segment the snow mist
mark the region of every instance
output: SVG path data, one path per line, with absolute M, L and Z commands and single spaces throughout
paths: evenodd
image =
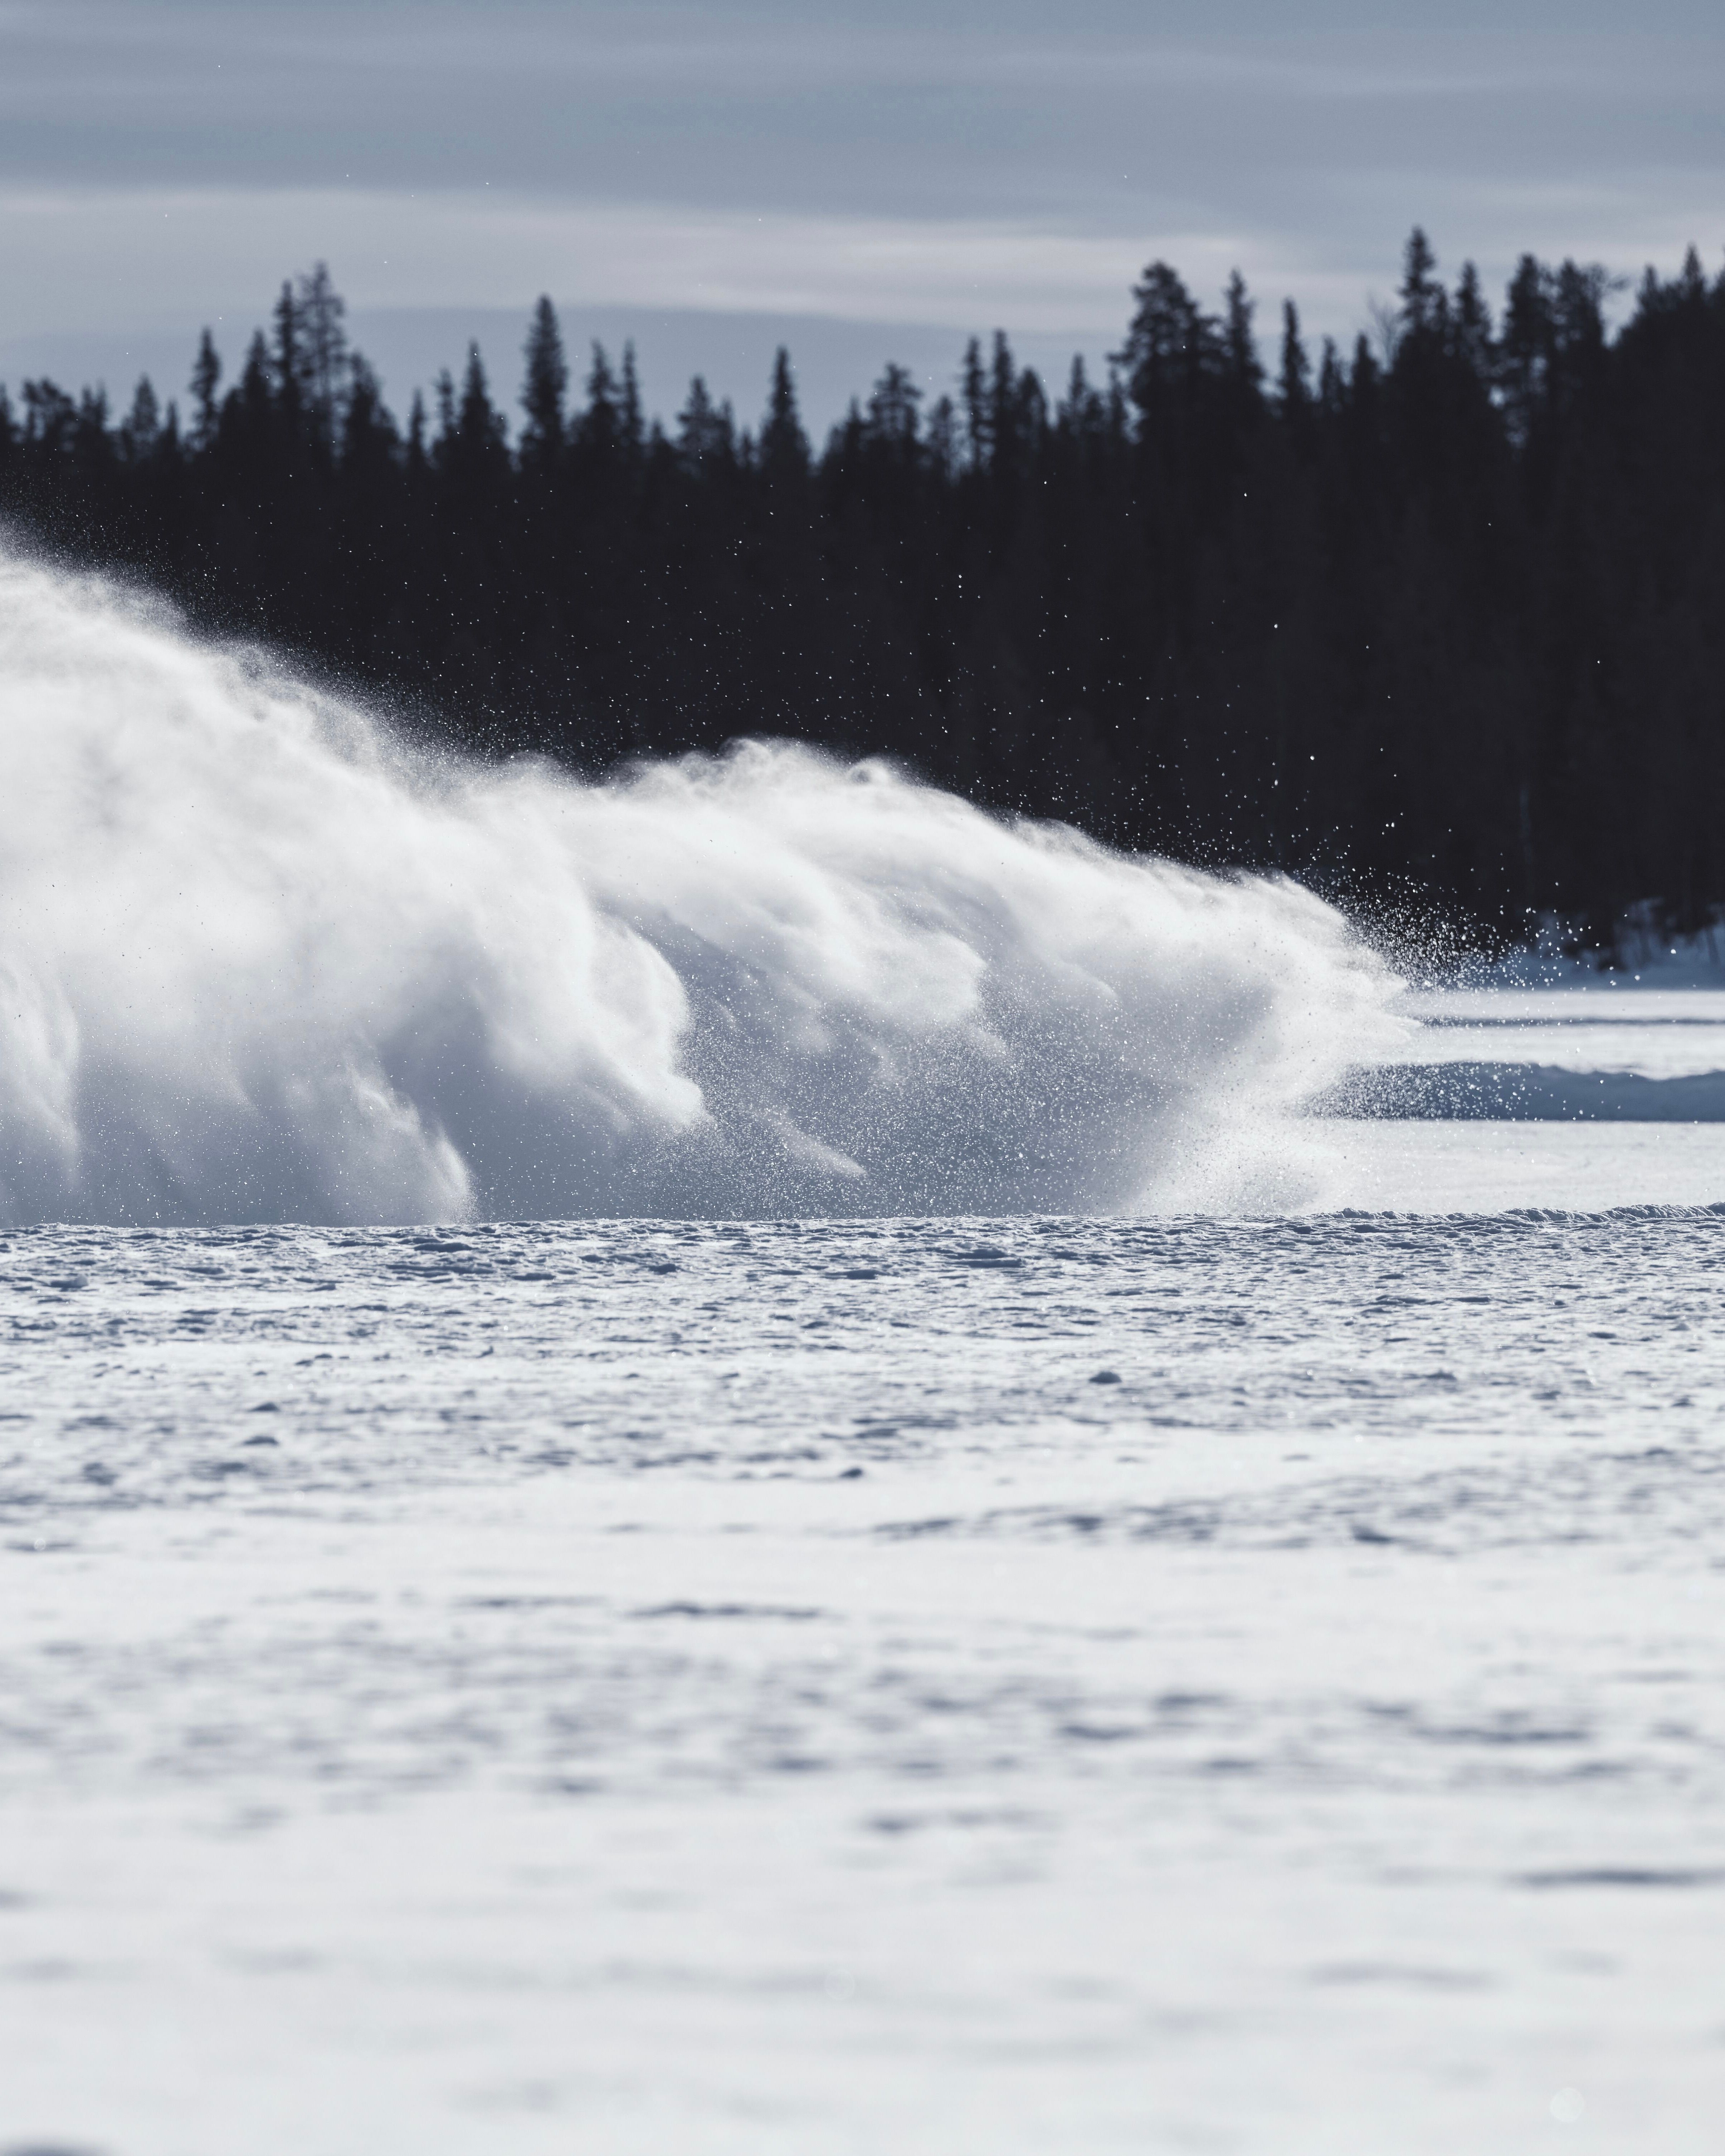
M 1218 878 L 1109 852 L 1067 829 L 1004 823 L 874 762 L 850 768 L 785 743 L 752 744 L 585 785 L 536 762 L 490 768 L 419 757 L 366 716 L 181 632 L 170 615 L 105 585 L 0 557 L 0 1220 L 426 1222 L 479 1216 L 987 1214 L 1271 1205 L 1296 1199 L 1299 1143 L 1288 1118 L 1350 1065 L 1395 1051 L 1392 977 L 1333 911 L 1289 881 Z

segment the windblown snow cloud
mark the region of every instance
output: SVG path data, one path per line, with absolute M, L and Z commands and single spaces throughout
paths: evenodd
M 0 561 L 0 1219 L 400 1221 L 499 1215 L 1019 1213 L 1273 1201 L 1289 1172 L 1281 1120 L 1351 1065 L 1397 1048 L 1389 975 L 1335 913 L 1290 882 L 1221 879 L 1108 852 L 1066 829 L 1005 824 L 876 763 L 847 768 L 786 743 L 752 744 L 588 785 L 536 763 L 489 768 L 423 759 L 364 716 L 183 634 L 167 614 L 104 585 Z

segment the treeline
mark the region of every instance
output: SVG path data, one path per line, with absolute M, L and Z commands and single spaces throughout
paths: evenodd
M 1604 934 L 1633 901 L 1657 900 L 1671 927 L 1696 926 L 1725 897 L 1725 277 L 1709 284 L 1693 253 L 1672 281 L 1648 272 L 1622 327 L 1608 331 L 1603 270 L 1523 259 L 1495 316 L 1471 266 L 1448 288 L 1419 231 L 1409 241 L 1397 308 L 1348 353 L 1308 352 L 1291 305 L 1267 376 L 1242 281 L 1212 316 L 1166 264 L 1147 269 L 1106 382 L 1073 372 L 1054 397 L 998 335 L 932 404 L 893 366 L 816 451 L 799 421 L 788 359 L 780 354 L 760 424 L 744 429 L 698 379 L 669 428 L 644 415 L 632 363 L 595 349 L 578 395 L 550 302 L 532 316 L 514 440 L 476 352 L 400 423 L 347 339 L 326 270 L 287 286 L 230 387 L 206 331 L 183 414 L 142 382 L 126 414 L 39 380 L 0 403 L 0 512 L 62 557 L 142 571 L 213 630 L 258 636 L 475 747 L 544 752 L 584 768 L 770 733 L 891 756 L 993 805 L 1065 817 L 1112 840 L 1199 859 L 1278 866 L 1380 892 L 1432 891 L 1512 932 L 1531 911 L 1556 911 Z

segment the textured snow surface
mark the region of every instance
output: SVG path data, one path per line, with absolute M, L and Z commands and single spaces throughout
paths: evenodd
M 1699 1123 L 1484 1120 L 1463 1122 L 1389 1118 L 1382 1120 L 1327 1120 L 1307 1127 L 1304 1160 L 1310 1184 L 1325 1193 L 1322 1208 L 1438 1214 L 1532 1209 L 1592 1211 L 1645 1205 L 1693 1205 L 1725 1203 L 1725 1122 Z
M 390 1231 L 28 1229 L 0 1243 L 0 2146 L 143 2156 L 518 2156 L 1174 2151 L 1712 2151 L 1725 2078 L 1724 1214 L 1590 1216 L 536 1226 Z
M 1415 1059 L 1425 1064 L 1495 1061 L 1660 1079 L 1725 1074 L 1725 992 L 1687 988 L 1670 990 L 1613 986 L 1609 978 L 1584 988 L 1538 991 L 1517 990 L 1429 991 L 1405 996 L 1403 1009 L 1423 1024 L 1415 1045 Z

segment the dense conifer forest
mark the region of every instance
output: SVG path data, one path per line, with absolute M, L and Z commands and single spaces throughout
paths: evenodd
M 231 382 L 206 331 L 182 411 L 141 382 L 126 412 L 39 380 L 0 400 L 0 515 L 57 557 L 137 572 L 213 632 L 258 637 L 444 736 L 491 752 L 537 750 L 583 769 L 768 733 L 889 755 L 994 806 L 1063 817 L 1109 839 L 1202 860 L 1284 867 L 1358 892 L 1441 896 L 1488 932 L 1516 934 L 1533 911 L 1556 911 L 1598 939 L 1634 901 L 1656 900 L 1671 927 L 1695 927 L 1725 897 L 1725 276 L 1710 284 L 1693 253 L 1672 281 L 1648 274 L 1614 331 L 1602 270 L 1524 259 L 1495 312 L 1470 267 L 1449 287 L 1420 232 L 1408 243 L 1397 307 L 1348 352 L 1310 351 L 1289 305 L 1271 372 L 1239 277 L 1212 316 L 1165 263 L 1146 270 L 1107 379 L 1045 386 L 999 337 L 969 347 L 950 394 L 929 402 L 892 366 L 819 448 L 810 447 L 781 353 L 758 424 L 742 428 L 698 379 L 668 427 L 644 415 L 632 362 L 594 349 L 578 388 L 548 300 L 528 326 L 519 424 L 511 430 L 477 354 L 399 421 L 344 334 L 342 305 L 323 268 L 287 287 Z

